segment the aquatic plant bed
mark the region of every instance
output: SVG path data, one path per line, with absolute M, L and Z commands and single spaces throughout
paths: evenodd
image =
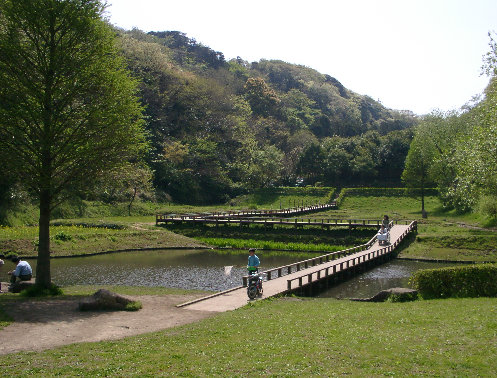
M 168 225 L 166 229 L 206 243 L 221 247 L 229 245 L 238 248 L 243 248 L 256 242 L 261 246 L 255 248 L 260 248 L 264 245 L 266 249 L 296 249 L 292 247 L 285 248 L 285 245 L 300 245 L 302 250 L 321 250 L 332 251 L 329 246 L 337 246 L 341 249 L 362 244 L 370 240 L 374 233 L 371 229 L 358 228 L 353 230 L 345 229 L 341 228 L 326 230 L 310 227 L 306 227 L 297 229 L 289 228 L 280 228 L 268 229 L 263 226 L 253 225 L 249 228 L 245 228 L 234 225 L 228 225 L 219 227 L 204 225 Z M 328 246 L 326 249 L 319 249 L 324 246 Z

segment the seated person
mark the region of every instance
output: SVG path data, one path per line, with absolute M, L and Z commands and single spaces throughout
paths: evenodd
M 388 230 L 383 224 L 377 234 L 377 239 L 379 242 L 380 245 L 382 242 L 387 242 L 388 240 Z
M 388 228 L 383 225 L 381 225 L 380 230 L 379 229 L 378 234 L 386 234 L 388 232 Z
M 16 265 L 16 269 L 7 273 L 11 276 L 10 281 L 13 285 L 18 277 L 20 281 L 27 281 L 31 280 L 32 276 L 32 269 L 29 263 L 25 261 L 22 261 L 19 257 L 15 256 L 11 258 L 13 259 L 12 260 Z

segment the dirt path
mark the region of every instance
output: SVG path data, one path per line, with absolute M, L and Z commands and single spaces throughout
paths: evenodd
M 180 295 L 167 295 L 163 296 L 126 296 L 141 302 L 143 306 L 141 310 L 133 312 L 120 311 L 116 312 L 82 312 L 78 310 L 79 300 L 64 300 L 60 299 L 46 300 L 31 300 L 6 304 L 5 311 L 14 318 L 15 322 L 0 331 L 0 355 L 22 351 L 39 351 L 73 343 L 84 342 L 91 342 L 120 339 L 129 336 L 151 332 L 194 322 L 216 314 L 212 312 L 200 311 L 176 308 L 177 304 L 192 300 L 196 296 Z

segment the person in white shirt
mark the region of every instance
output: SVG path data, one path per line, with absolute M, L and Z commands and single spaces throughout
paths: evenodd
M 20 281 L 27 281 L 31 280 L 32 276 L 32 269 L 29 263 L 26 261 L 21 260 L 19 257 L 16 256 L 12 257 L 12 261 L 16 264 L 16 269 L 7 273 L 11 276 L 10 281 L 13 285 L 18 277 Z

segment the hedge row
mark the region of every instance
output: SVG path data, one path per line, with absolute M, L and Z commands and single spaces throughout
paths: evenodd
M 342 200 L 347 196 L 376 197 L 396 197 L 415 196 L 419 196 L 421 193 L 421 189 L 392 188 L 382 188 L 373 187 L 369 188 L 345 188 L 341 191 L 339 196 L 337 200 L 339 206 Z M 424 189 L 424 196 L 434 196 L 438 195 L 438 190 L 434 188 L 430 188 L 428 189 Z
M 259 189 L 254 193 L 261 194 L 267 194 L 290 195 L 300 195 L 319 196 L 323 196 L 327 195 L 331 192 L 334 193 L 336 188 L 328 187 L 279 187 L 277 188 L 269 188 Z
M 417 272 L 411 277 L 410 282 L 413 286 L 424 299 L 444 298 L 453 297 L 497 297 L 497 264 L 482 264 L 460 267 L 422 270 Z
M 331 203 L 335 198 L 336 188 L 328 187 L 279 187 L 277 188 L 269 188 L 259 189 L 253 192 L 253 194 L 264 197 L 271 196 L 301 196 L 320 197 L 324 198 L 318 202 L 323 203 Z

